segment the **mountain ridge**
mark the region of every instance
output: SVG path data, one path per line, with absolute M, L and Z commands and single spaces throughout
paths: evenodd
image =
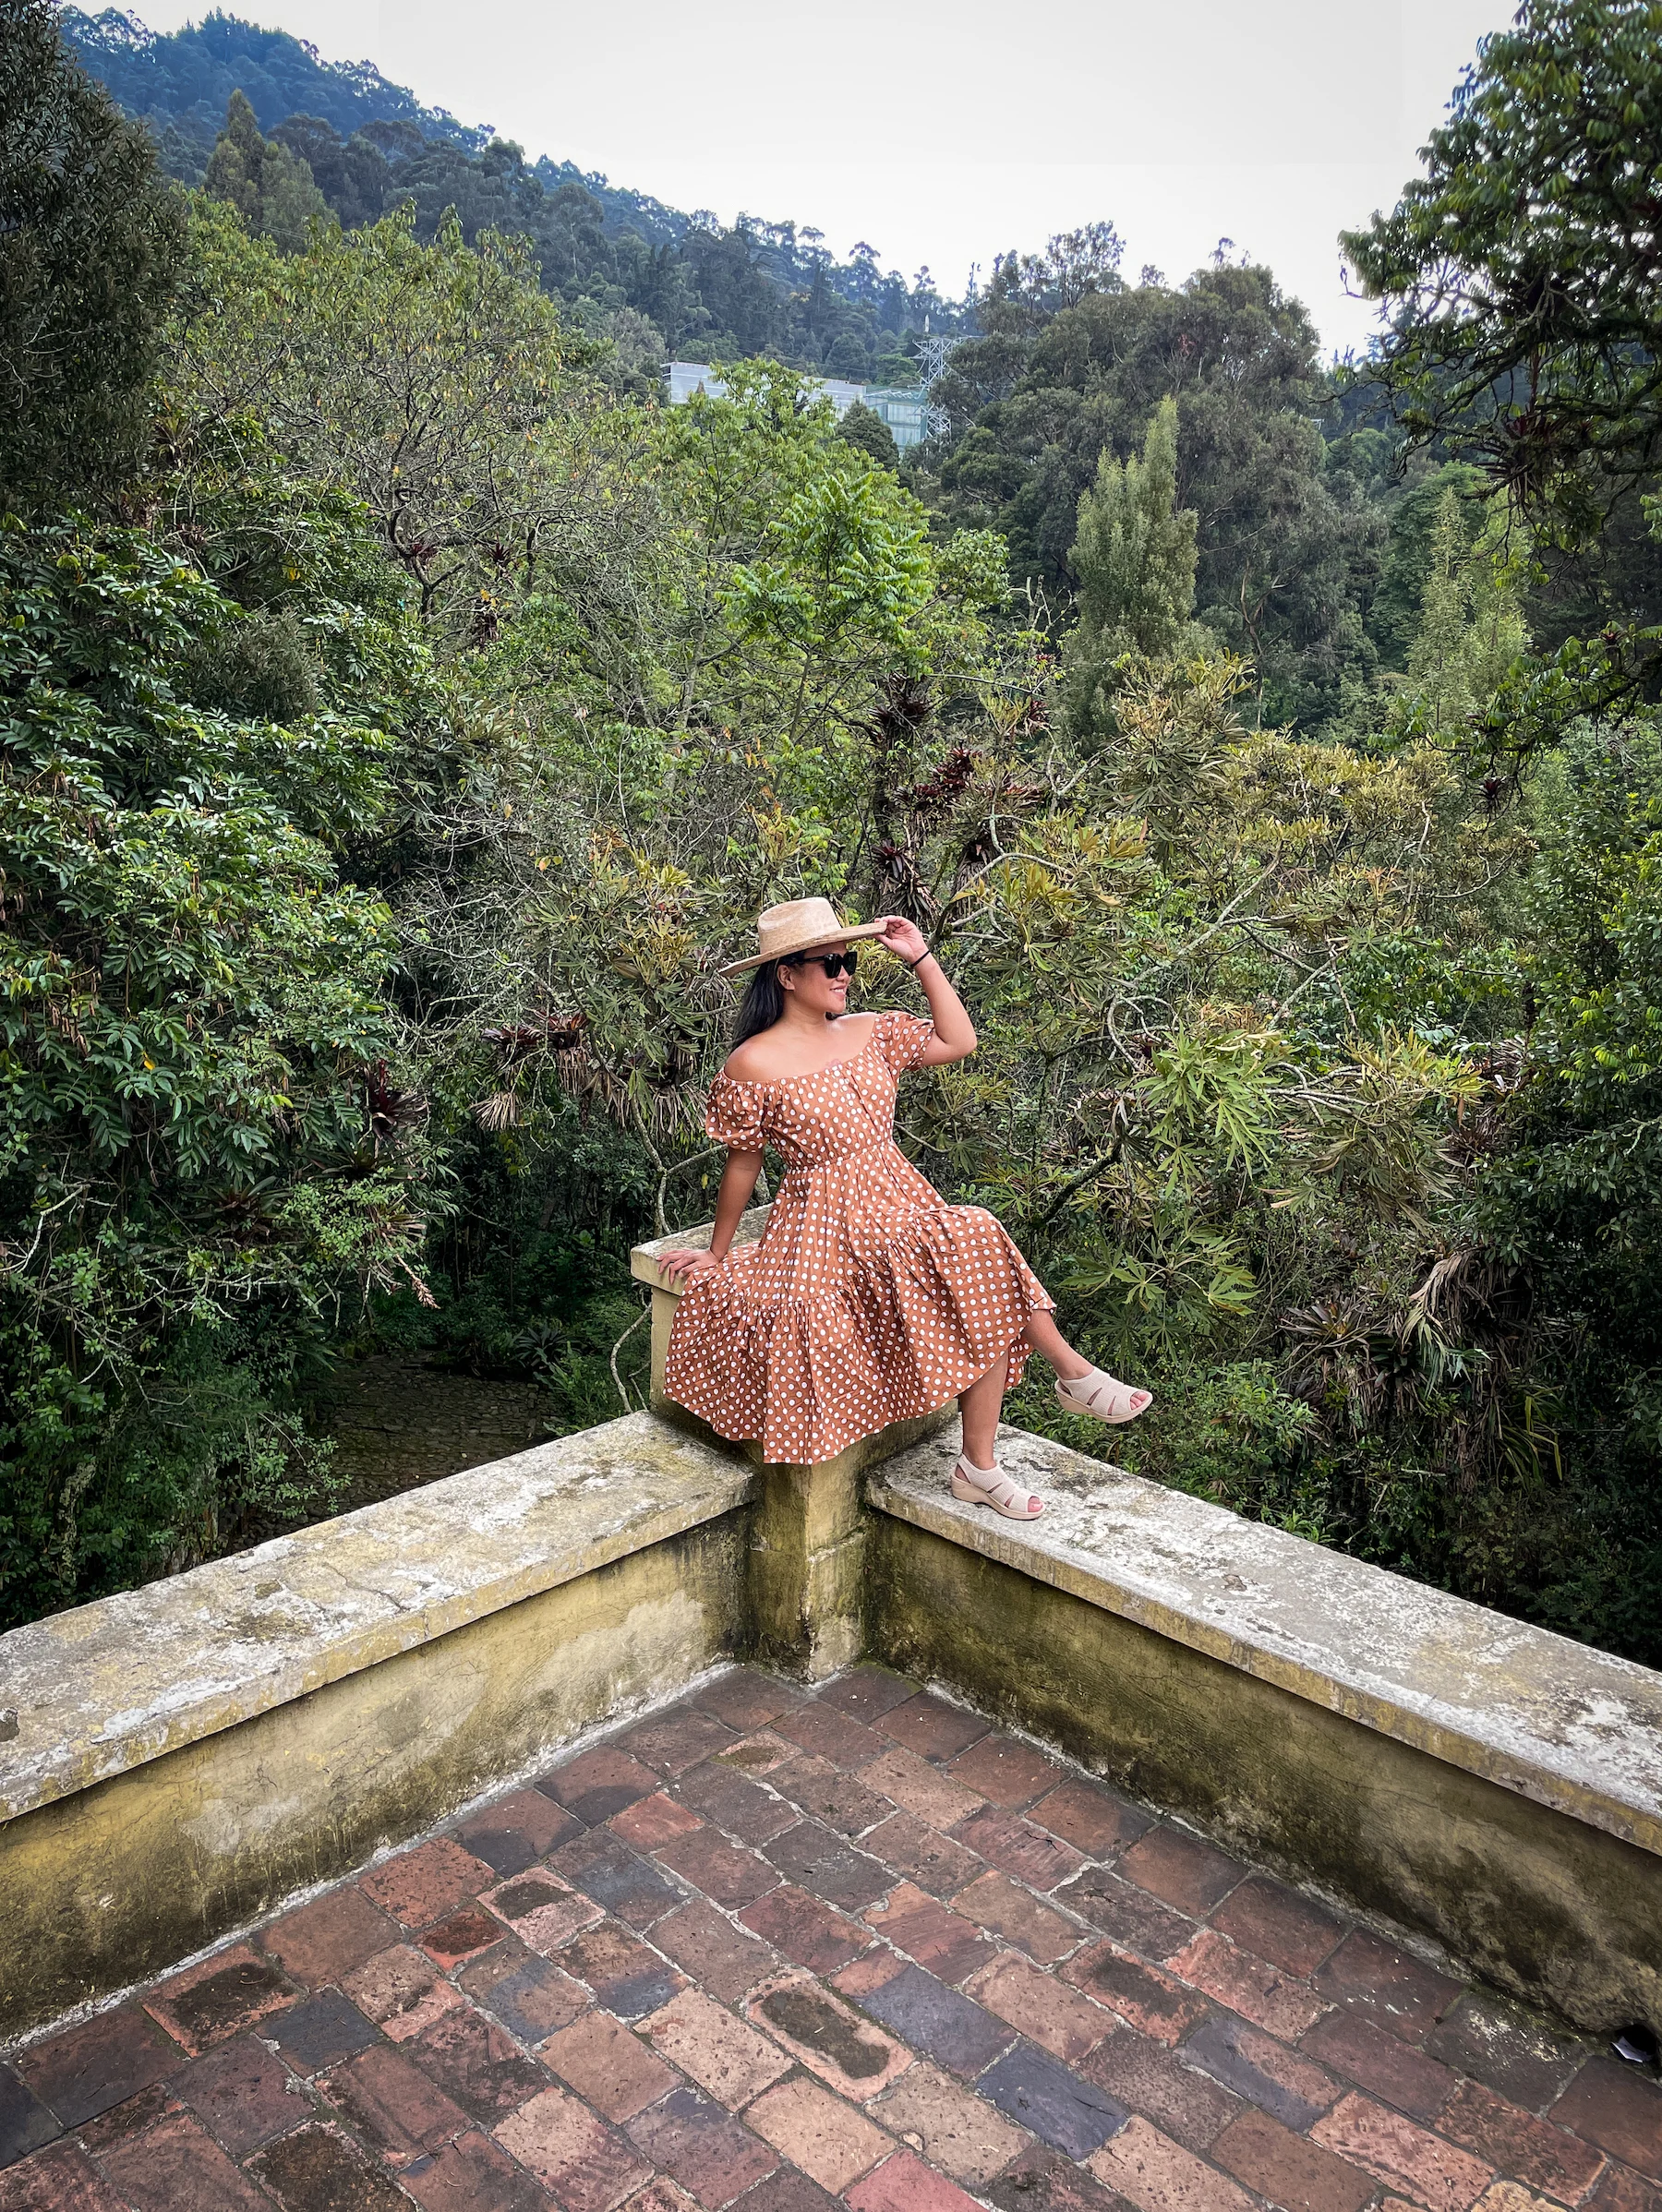
M 172 170 L 184 182 L 199 182 L 233 90 L 242 90 L 267 134 L 296 114 L 316 116 L 346 136 L 368 123 L 409 122 L 428 139 L 445 141 L 478 156 L 498 138 L 494 124 L 465 125 L 446 108 L 427 106 L 408 89 L 393 82 L 371 61 L 327 62 L 312 42 L 218 9 L 172 33 L 156 32 L 127 11 L 110 6 L 95 16 L 72 4 L 58 9 L 59 30 L 69 47 L 128 114 L 150 124 L 160 141 L 171 127 L 194 160 Z M 550 189 L 574 181 L 602 202 L 609 228 L 630 223 L 649 245 L 678 244 L 694 228 L 717 229 L 719 220 L 708 210 L 684 211 L 636 188 L 614 184 L 608 174 L 545 155 L 526 166 Z M 849 265 L 814 249 L 823 235 L 814 229 L 758 219 L 741 212 L 736 224 L 757 234 L 765 251 L 799 237 L 810 242 L 810 260 L 870 271 L 875 258 L 870 246 L 858 246 Z

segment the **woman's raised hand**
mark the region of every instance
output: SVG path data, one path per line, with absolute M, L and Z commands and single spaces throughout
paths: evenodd
M 722 1260 L 706 1249 L 680 1249 L 658 1256 L 657 1262 L 660 1273 L 674 1281 L 678 1280 L 689 1281 L 697 1275 L 710 1271 L 723 1264 Z
M 875 943 L 910 966 L 921 960 L 929 949 L 926 939 L 915 923 L 902 916 L 892 915 L 882 918 L 883 928 Z

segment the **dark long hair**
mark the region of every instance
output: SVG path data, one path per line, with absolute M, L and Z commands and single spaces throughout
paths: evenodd
M 785 1008 L 785 994 L 777 976 L 778 962 L 769 961 L 762 964 L 753 971 L 734 1022 L 730 1049 L 735 1050 L 753 1037 L 772 1027 L 782 1017 Z
M 734 1023 L 730 1049 L 734 1051 L 755 1035 L 774 1026 L 784 1016 L 786 997 L 777 971 L 783 966 L 801 967 L 806 955 L 795 955 L 762 964 L 753 972 Z

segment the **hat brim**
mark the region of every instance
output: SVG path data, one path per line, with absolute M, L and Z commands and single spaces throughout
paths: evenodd
M 724 976 L 734 976 L 772 962 L 787 959 L 798 954 L 813 951 L 816 945 L 866 939 L 880 935 L 885 925 L 882 920 L 866 924 L 853 925 L 831 934 L 816 937 L 800 945 L 790 945 L 726 965 L 718 971 Z

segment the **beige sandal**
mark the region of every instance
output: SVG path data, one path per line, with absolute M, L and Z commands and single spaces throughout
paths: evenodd
M 951 1475 L 951 1491 L 954 1498 L 980 1506 L 988 1506 L 1005 1518 L 1027 1521 L 1037 1518 L 1045 1510 L 1043 1501 L 1033 1494 L 1018 1488 L 1007 1475 L 997 1470 L 978 1471 L 961 1452 Z
M 1066 1410 L 1088 1415 L 1111 1425 L 1123 1425 L 1141 1415 L 1152 1402 L 1152 1393 L 1126 1385 L 1101 1368 L 1093 1367 L 1086 1376 L 1069 1380 L 1058 1378 L 1054 1385 L 1056 1398 Z

